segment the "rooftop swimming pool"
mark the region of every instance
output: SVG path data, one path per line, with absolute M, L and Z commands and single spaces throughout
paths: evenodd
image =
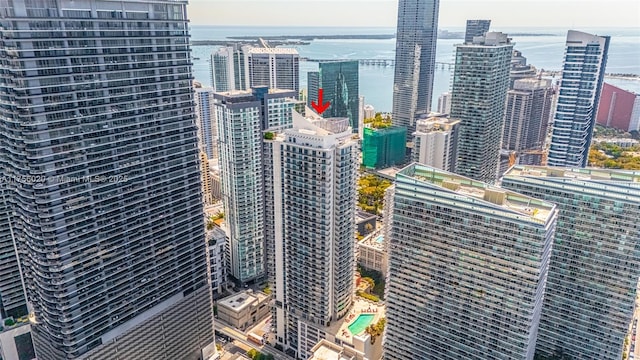
M 377 243 L 383 243 L 384 241 L 384 237 L 385 236 L 381 235 L 377 237 L 376 240 Z
M 356 320 L 351 324 L 348 327 L 349 331 L 354 335 L 358 335 L 362 333 L 373 320 L 375 316 L 375 314 L 360 314 Z

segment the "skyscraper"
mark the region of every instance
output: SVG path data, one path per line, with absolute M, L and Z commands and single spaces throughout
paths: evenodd
M 421 119 L 417 121 L 416 131 L 413 135 L 414 148 L 412 152 L 413 161 L 425 165 L 451 172 L 455 171 L 455 167 L 457 158 L 457 149 L 460 124 L 460 120 L 443 117 L 434 117 Z
M 319 72 L 308 72 L 308 104 L 310 107 L 312 101 L 318 101 L 318 89 L 323 88 L 323 101 L 331 103 L 330 107 L 321 115 L 326 118 L 335 117 L 347 117 L 354 132 L 358 132 L 359 128 L 359 65 L 358 61 L 344 61 L 342 62 L 331 62 L 319 63 Z
M 520 51 L 514 49 L 511 61 L 510 76 L 509 85 L 509 89 L 513 89 L 515 80 L 530 78 L 536 77 L 537 73 L 537 69 L 532 64 L 527 64 L 527 60 Z
M 397 173 L 392 206 L 389 252 L 389 271 L 386 291 L 387 323 L 385 343 L 385 360 L 425 359 L 451 360 L 456 359 L 533 359 L 537 332 L 557 215 L 555 205 L 427 166 L 414 164 Z
M 215 124 L 213 105 L 213 89 L 209 88 L 195 87 L 195 102 L 196 118 L 198 129 L 198 136 L 201 149 L 206 153 L 208 159 L 217 159 L 218 155 L 217 144 L 217 124 Z M 209 165 L 205 164 L 203 165 L 206 167 Z
M 507 96 L 504 128 L 502 142 L 502 149 L 515 151 L 521 153 L 528 151 L 542 151 L 545 142 L 550 116 L 553 97 L 553 88 L 550 80 L 546 79 L 529 78 L 515 81 L 513 89 L 508 91 Z
M 397 36 L 395 58 L 396 62 L 394 78 L 393 99 L 393 125 L 406 127 L 410 135 L 415 129 L 415 115 L 428 113 L 431 109 L 432 93 L 434 77 L 439 5 L 439 0 L 400 0 L 398 7 Z
M 437 112 L 441 114 L 449 114 L 451 110 L 451 94 L 450 92 L 446 92 L 442 94 L 441 94 L 438 99 Z
M 307 119 L 294 112 L 292 128 L 279 133 L 272 139 L 265 142 L 265 152 L 271 160 L 266 172 L 272 192 L 267 198 L 272 204 L 276 216 L 271 217 L 274 240 L 274 251 L 276 268 L 274 286 L 276 310 L 273 322 L 276 329 L 277 344 L 296 352 L 300 358 L 309 358 L 311 349 L 318 340 L 318 333 L 324 335 L 324 329 L 345 316 L 353 303 L 355 262 L 354 241 L 357 161 L 356 144 L 347 118 L 333 118 L 323 119 L 312 113 Z
M 248 69 L 248 60 L 247 56 L 250 46 L 242 46 L 236 45 L 221 48 L 211 54 L 210 68 L 211 72 L 211 83 L 215 92 L 226 92 L 234 90 L 246 90 L 250 88 Z
M 208 281 L 198 154 L 186 2 L 179 0 L 129 0 L 117 1 L 77 0 L 68 2 L 52 1 L 5 2 L 0 13 L 2 31 L 0 87 L 0 168 L 9 181 L 3 184 L 5 215 L 9 215 L 10 232 L 2 232 L 1 244 L 11 241 L 17 245 L 33 318 L 32 333 L 39 359 L 139 359 L 144 358 L 199 359 L 215 353 L 211 297 Z
M 598 36 L 576 31 L 570 30 L 567 36 L 566 49 L 558 100 L 553 122 L 551 142 L 549 152 L 548 165 L 553 166 L 585 167 L 588 160 L 588 153 L 596 121 L 597 106 L 602 88 L 610 39 L 608 36 Z
M 270 257 L 274 252 L 266 253 L 265 246 L 272 248 L 271 232 L 265 229 L 265 203 L 265 191 L 272 191 L 271 186 L 265 186 L 263 151 L 263 138 L 269 138 L 263 131 L 275 131 L 291 127 L 293 110 L 298 104 L 296 92 L 288 90 L 270 89 L 262 87 L 247 91 L 238 91 L 214 94 L 214 103 L 219 130 L 219 163 L 221 171 L 222 193 L 226 228 L 229 244 L 228 248 L 230 267 L 229 274 L 237 281 L 243 283 L 266 277 L 268 270 L 271 274 L 275 269 L 269 270 L 266 262 L 274 260 Z M 274 221 L 268 216 L 269 221 Z
M 213 94 L 219 133 L 219 163 L 221 171 L 222 194 L 229 245 L 229 274 L 236 280 L 242 283 L 264 276 L 266 271 L 264 261 L 264 216 L 262 166 L 261 148 L 262 144 L 261 104 L 251 91 L 238 91 Z
M 488 32 L 485 37 L 476 37 L 473 43 L 458 45 L 456 51 L 454 76 L 452 90 L 451 118 L 461 120 L 456 173 L 487 183 L 496 181 L 505 109 L 505 102 L 509 81 L 509 65 L 511 60 L 513 45 L 505 33 Z
M 533 196 L 559 205 L 558 225 L 554 242 L 536 349 L 537 354 L 546 356 L 563 354 L 573 359 L 596 360 L 616 360 L 622 357 L 623 344 L 633 313 L 637 285 L 640 274 L 640 230 L 638 226 L 640 215 L 640 172 L 603 169 L 568 169 L 548 167 L 515 166 L 503 177 L 502 186 L 529 196 Z
M 251 87 L 261 87 L 265 86 L 274 89 L 293 90 L 299 93 L 299 55 L 297 50 L 289 48 L 251 48 L 248 52 L 248 66 L 249 82 Z
M 491 20 L 467 20 L 466 24 L 465 35 L 465 43 L 468 44 L 473 43 L 473 37 L 480 37 L 484 36 L 489 31 Z

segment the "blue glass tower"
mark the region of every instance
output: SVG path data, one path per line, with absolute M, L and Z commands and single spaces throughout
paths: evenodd
M 582 32 L 570 30 L 567 36 L 565 57 L 557 105 L 553 123 L 552 137 L 548 160 L 548 165 L 553 166 L 585 167 L 588 160 L 588 152 L 596 121 L 597 107 L 603 83 L 610 39 L 608 36 L 597 36 Z

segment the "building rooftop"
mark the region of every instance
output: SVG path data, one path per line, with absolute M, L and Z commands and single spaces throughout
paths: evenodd
M 459 124 L 462 121 L 458 119 L 449 119 L 448 117 L 440 116 L 431 116 L 431 117 L 419 119 L 416 122 L 416 130 L 414 134 L 419 133 L 425 134 L 437 131 L 450 131 L 454 126 Z
M 218 304 L 232 309 L 235 311 L 239 311 L 250 305 L 257 300 L 261 300 L 267 297 L 267 295 L 256 292 L 255 293 L 251 290 L 246 290 L 248 291 L 238 293 L 219 301 Z
M 589 168 L 562 168 L 554 167 L 532 166 L 516 165 L 509 170 L 504 176 L 526 176 L 537 177 L 558 178 L 593 181 L 603 180 L 610 181 L 636 183 L 640 186 L 640 171 L 613 169 Z
M 376 250 L 385 251 L 384 240 L 384 228 L 381 228 L 368 235 L 362 240 L 357 244 L 360 246 L 366 246 L 372 248 Z
M 298 55 L 298 51 L 296 49 L 292 48 L 251 48 L 249 51 L 250 54 L 281 54 Z
M 351 355 L 345 354 L 344 348 L 338 345 L 332 343 L 324 339 L 317 343 L 312 349 L 313 356 L 308 360 L 352 360 L 355 358 Z
M 474 180 L 455 174 L 427 166 L 416 164 L 412 164 L 400 171 L 397 176 L 403 176 L 417 180 L 440 188 L 445 191 L 449 191 L 455 193 L 478 200 L 487 205 L 497 206 L 507 211 L 526 218 L 538 223 L 545 223 L 553 217 L 556 207 L 554 204 L 530 197 L 505 189 Z

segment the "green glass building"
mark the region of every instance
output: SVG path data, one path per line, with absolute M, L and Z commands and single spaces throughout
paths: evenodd
M 349 118 L 350 124 L 354 133 L 358 133 L 359 103 L 359 65 L 358 61 L 338 61 L 334 62 L 319 63 L 319 72 L 310 72 L 307 74 L 308 78 L 308 105 L 311 106 L 311 101 L 317 101 L 318 97 L 318 89 L 323 89 L 323 102 L 331 102 L 330 107 L 321 115 L 325 118 L 344 117 Z
M 363 160 L 363 165 L 368 168 L 384 168 L 404 163 L 406 148 L 406 142 L 407 128 L 398 126 L 392 126 L 385 128 L 378 129 L 370 128 L 365 128 L 363 134 L 364 137 L 362 146 Z

